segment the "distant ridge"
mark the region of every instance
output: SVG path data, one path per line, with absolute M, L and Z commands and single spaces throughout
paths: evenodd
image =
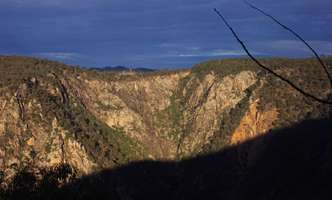
M 107 66 L 103 67 L 98 67 L 90 68 L 91 70 L 104 71 L 108 71 L 121 72 L 126 71 L 143 72 L 152 72 L 156 71 L 155 69 L 145 68 L 130 68 L 123 66 L 113 66 L 115 67 L 110 66 Z

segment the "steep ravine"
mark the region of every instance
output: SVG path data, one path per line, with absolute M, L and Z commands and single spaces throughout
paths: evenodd
M 209 153 L 222 151 L 224 148 L 234 146 L 261 135 L 267 134 L 272 130 L 289 126 L 307 119 L 318 119 L 328 116 L 330 112 L 329 106 L 316 103 L 302 96 L 288 86 L 256 68 L 247 60 L 230 60 L 209 62 L 198 65 L 191 70 L 145 73 L 112 73 L 91 71 L 68 67 L 59 63 L 28 58 L 14 57 L 1 57 L 0 64 L 1 71 L 6 71 L 9 77 L 1 77 L 0 98 L 0 168 L 3 188 L 17 172 L 25 168 L 32 168 L 37 175 L 39 169 L 50 168 L 65 164 L 71 165 L 80 175 L 89 174 L 104 169 L 115 168 L 133 161 L 146 160 L 163 160 L 173 161 Z M 275 66 L 279 63 L 274 60 L 266 60 L 280 73 L 292 79 L 305 89 L 327 99 L 331 91 L 322 71 L 310 60 L 288 60 L 280 62 L 287 65 L 282 68 Z M 252 166 L 264 150 L 265 145 L 258 142 L 238 151 L 238 158 L 243 167 Z

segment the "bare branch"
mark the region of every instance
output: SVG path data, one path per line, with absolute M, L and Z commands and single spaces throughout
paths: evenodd
M 233 35 L 240 44 L 249 57 L 261 68 L 265 70 L 279 79 L 285 82 L 294 89 L 303 95 L 310 98 L 315 101 L 325 104 L 331 104 L 332 106 L 332 102 L 319 98 L 303 90 L 296 85 L 294 83 L 275 72 L 264 65 L 253 56 L 249 51 L 243 41 L 239 38 L 237 34 L 230 25 L 222 14 L 215 8 L 214 10 L 217 14 L 222 20 L 230 31 L 231 31 Z
M 283 24 L 281 22 L 271 15 L 267 13 L 261 9 L 248 2 L 249 1 L 245 0 L 244 1 L 247 5 L 255 10 L 256 10 L 261 13 L 267 17 L 271 19 L 283 28 L 291 33 L 306 45 L 311 51 L 315 56 L 318 61 L 324 70 L 330 82 L 331 87 L 332 85 L 332 78 L 329 72 L 327 67 L 322 60 L 318 54 L 309 44 L 309 43 L 304 40 L 300 35 L 290 28 Z

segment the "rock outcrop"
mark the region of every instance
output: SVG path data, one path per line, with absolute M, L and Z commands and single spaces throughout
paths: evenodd
M 68 67 L 58 63 L 28 58 L 12 57 L 0 57 L 0 71 L 9 75 L 0 78 L 0 170 L 3 175 L 3 185 L 21 169 L 28 167 L 34 169 L 51 168 L 60 165 L 67 164 L 74 168 L 80 175 L 89 174 L 100 170 L 118 167 L 132 161 L 147 160 L 178 160 L 202 154 L 221 151 L 225 148 L 243 143 L 255 137 L 266 134 L 275 129 L 289 126 L 306 119 L 322 118 L 330 113 L 330 107 L 313 101 L 299 94 L 290 87 L 259 70 L 247 60 L 231 60 L 208 62 L 197 66 L 190 70 L 143 73 L 120 73 L 92 71 Z M 274 67 L 280 73 L 293 80 L 306 90 L 327 99 L 331 91 L 322 71 L 309 60 L 281 60 L 280 63 L 290 65 L 284 68 Z M 252 166 L 264 150 L 264 144 L 255 143 L 250 147 L 239 150 L 239 158 L 244 166 Z M 275 60 L 267 61 L 273 65 L 279 64 Z

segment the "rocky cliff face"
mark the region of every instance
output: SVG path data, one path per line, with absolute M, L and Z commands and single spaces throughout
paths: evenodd
M 317 103 L 301 95 L 288 86 L 256 68 L 249 60 L 230 60 L 209 62 L 198 65 L 191 70 L 169 72 L 137 73 L 115 73 L 91 71 L 68 67 L 58 63 L 28 58 L 12 57 L 0 57 L 0 70 L 2 74 L 0 88 L 0 168 L 3 185 L 20 170 L 28 167 L 34 169 L 37 174 L 39 169 L 50 168 L 67 163 L 80 174 L 89 174 L 98 170 L 117 167 L 133 161 L 152 159 L 153 160 L 177 160 L 201 154 L 221 151 L 225 148 L 239 144 L 275 129 L 289 126 L 305 119 L 323 118 L 331 112 L 329 106 Z M 326 99 L 332 93 L 322 70 L 311 60 L 266 60 L 275 70 L 292 80 L 308 91 Z M 257 143 L 247 148 L 243 148 L 238 151 L 238 157 L 244 166 L 252 165 L 264 150 L 264 144 Z

